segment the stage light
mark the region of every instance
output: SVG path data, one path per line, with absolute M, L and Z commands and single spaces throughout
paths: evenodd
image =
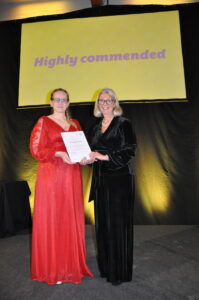
M 101 0 L 91 0 L 91 3 L 92 7 L 101 6 L 105 4 L 105 1 Z
M 63 1 L 54 1 L 50 2 L 46 2 L 28 3 L 16 5 L 10 12 L 10 15 L 12 15 L 12 18 L 17 19 L 32 17 L 46 15 L 51 15 L 63 13 L 66 13 L 73 10 L 73 7 L 67 1 L 67 3 Z

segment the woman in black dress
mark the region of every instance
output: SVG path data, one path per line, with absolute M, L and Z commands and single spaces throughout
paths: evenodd
M 90 200 L 94 200 L 96 237 L 97 243 L 97 254 L 99 270 L 102 277 L 106 277 L 108 281 L 115 285 L 132 280 L 133 250 L 133 207 L 134 193 L 132 167 L 132 157 L 135 155 L 136 141 L 130 121 L 122 116 L 122 111 L 114 91 L 110 89 L 106 88 L 99 93 L 94 109 L 94 116 L 97 117 L 96 122 L 89 132 L 88 137 L 92 151 L 90 155 L 92 161 L 94 161 L 93 166 L 93 176 L 91 188 Z

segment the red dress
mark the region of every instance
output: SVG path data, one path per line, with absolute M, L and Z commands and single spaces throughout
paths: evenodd
M 54 156 L 56 151 L 66 151 L 62 138 L 60 133 L 64 131 L 58 124 L 46 116 L 42 116 L 37 122 L 32 131 L 30 139 L 30 150 L 32 155 L 39 163 L 35 188 L 35 197 L 33 219 L 32 242 L 31 273 L 32 280 L 44 281 L 50 284 L 54 284 L 58 281 L 67 282 L 80 283 L 83 276 L 93 276 L 86 264 L 85 243 L 85 228 L 82 183 L 80 165 L 76 163 L 71 165 L 63 163 L 62 159 Z M 68 131 L 74 131 L 81 130 L 80 126 L 77 120 L 73 120 L 77 127 L 71 125 Z

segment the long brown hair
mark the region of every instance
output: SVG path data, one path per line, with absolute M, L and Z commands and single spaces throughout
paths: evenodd
M 54 93 L 60 91 L 65 93 L 67 98 L 68 103 L 69 101 L 69 94 L 65 89 L 61 88 L 57 88 L 55 89 L 51 92 L 50 99 L 52 102 L 53 100 Z M 69 110 L 69 108 L 67 108 L 67 110 L 65 112 L 66 117 L 69 121 L 71 118 L 71 114 Z

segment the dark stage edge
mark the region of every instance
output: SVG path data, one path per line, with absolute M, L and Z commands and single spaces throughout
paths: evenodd
M 0 299 L 3 300 L 38 300 L 42 299 L 49 300 L 104 300 L 108 299 L 119 300 L 194 300 L 199 300 L 199 226 L 169 225 L 136 225 L 134 228 L 134 273 L 132 282 L 127 283 L 117 286 L 113 286 L 104 279 L 99 277 L 96 260 L 95 244 L 94 237 L 94 229 L 92 225 L 86 225 L 87 262 L 94 275 L 94 278 L 85 277 L 80 285 L 69 283 L 65 283 L 61 285 L 49 285 L 30 280 L 30 241 L 31 235 L 27 233 L 20 233 L 14 236 L 4 238 L 0 239 Z

